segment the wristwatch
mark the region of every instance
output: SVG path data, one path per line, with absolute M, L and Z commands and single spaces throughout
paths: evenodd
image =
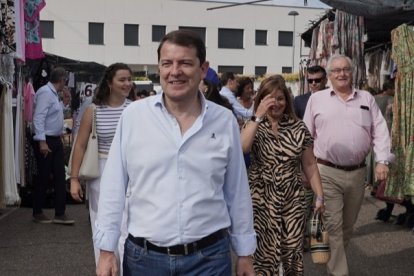
M 259 117 L 253 116 L 249 119 L 254 122 L 259 123 L 263 121 L 263 117 Z
M 389 162 L 386 160 L 380 160 L 382 161 L 377 161 L 377 163 L 383 164 L 387 166 L 389 165 Z

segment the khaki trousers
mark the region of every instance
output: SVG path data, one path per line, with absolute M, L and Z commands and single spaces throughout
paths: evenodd
M 349 275 L 347 260 L 345 252 L 345 248 L 348 244 L 352 234 L 354 225 L 357 219 L 358 215 L 364 196 L 365 187 L 364 184 L 367 172 L 365 168 L 358 169 L 353 171 L 345 171 L 320 164 L 318 164 L 321 177 L 325 200 L 325 207 L 324 221 L 329 234 L 329 239 L 331 251 L 331 256 L 327 266 L 328 275 L 339 276 L 345 276 Z

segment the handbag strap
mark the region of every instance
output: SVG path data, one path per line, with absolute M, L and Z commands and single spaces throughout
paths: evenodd
M 97 138 L 96 131 L 96 105 L 93 103 L 91 104 L 93 109 L 92 120 L 92 139 L 96 139 Z
M 312 222 L 311 229 L 311 233 L 312 237 L 316 238 L 317 240 L 321 240 L 322 236 L 322 232 L 325 231 L 325 226 L 323 222 L 322 215 L 321 216 L 320 212 L 314 212 L 312 217 L 311 224 Z
M 322 238 L 322 233 L 326 231 L 325 226 L 323 222 L 323 219 L 321 215 L 319 215 L 319 225 L 318 223 L 316 238 L 318 241 L 322 241 L 323 237 Z
M 320 217 L 319 212 L 314 212 L 310 221 L 311 225 L 310 230 L 310 234 L 314 237 L 316 237 L 318 232 Z

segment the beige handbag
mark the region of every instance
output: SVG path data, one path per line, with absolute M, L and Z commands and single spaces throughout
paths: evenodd
M 318 264 L 325 264 L 329 261 L 330 257 L 329 237 L 322 220 L 322 217 L 319 212 L 315 212 L 310 222 L 311 226 L 310 233 L 311 231 L 310 240 L 310 247 L 311 255 L 313 263 Z
M 100 176 L 99 165 L 98 142 L 96 131 L 96 108 L 95 104 L 92 104 L 93 110 L 92 130 L 89 137 L 87 147 L 83 157 L 78 177 L 82 180 L 91 180 L 96 178 Z M 70 176 L 71 169 L 72 157 L 76 142 L 76 138 L 75 137 L 71 152 L 68 167 L 68 173 Z

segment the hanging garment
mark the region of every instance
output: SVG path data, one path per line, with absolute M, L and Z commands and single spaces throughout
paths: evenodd
M 311 65 L 316 65 L 316 60 L 317 60 L 316 56 L 316 52 L 318 43 L 319 31 L 319 26 L 317 26 L 313 29 L 312 33 L 312 37 L 311 46 L 309 52 L 309 58 L 311 62 L 310 66 Z
M 33 133 L 30 127 L 26 126 L 25 131 L 25 152 L 24 156 L 25 158 L 24 162 L 25 172 L 25 181 L 24 186 L 33 187 L 34 183 L 34 179 L 38 176 L 38 172 L 36 158 L 34 150 L 34 146 L 32 138 L 33 134 Z
M 16 0 L 15 5 L 15 9 L 16 15 L 15 13 L 16 21 L 16 31 L 15 35 L 16 49 L 16 58 L 24 62 L 25 60 L 25 37 L 24 10 L 24 0 Z
M 14 63 L 14 54 L 2 54 L 4 55 L 0 55 L 0 68 L 1 78 L 7 83 L 8 83 L 11 87 L 14 80 L 14 72 L 15 68 Z
M 391 31 L 392 47 L 392 58 L 398 66 L 395 82 L 395 91 L 393 111 L 392 136 L 392 151 L 397 158 L 390 168 L 390 174 L 385 191 L 385 196 L 391 196 L 400 198 L 407 197 L 413 201 L 414 195 L 414 124 L 412 123 L 414 119 L 414 71 L 411 69 L 414 68 L 414 31 L 408 25 L 404 24 Z
M 379 49 L 369 54 L 369 63 L 367 71 L 367 75 L 368 83 L 369 87 L 373 88 L 377 90 L 381 90 L 380 77 L 380 73 L 382 58 L 383 54 L 381 49 Z
M 344 54 L 351 58 L 354 67 L 353 74 L 353 84 L 359 88 L 365 79 L 364 45 L 363 40 L 365 29 L 364 18 L 361 16 L 356 16 L 337 10 L 335 15 L 334 36 L 332 39 L 332 51 L 337 54 Z
M 23 115 L 24 110 L 23 89 L 23 79 L 21 73 L 21 68 L 22 67 L 18 66 L 19 72 L 17 78 L 16 88 L 17 92 L 16 102 L 15 125 L 15 131 L 14 136 L 15 144 L 14 142 L 15 148 L 14 154 L 15 160 L 15 168 L 16 182 L 21 185 L 25 183 L 24 166 L 24 136 L 25 138 L 24 131 L 24 113 Z
M 33 119 L 33 108 L 34 104 L 35 92 L 33 86 L 31 82 L 27 82 L 24 87 L 24 118 L 26 122 L 31 123 Z
M 318 59 L 322 59 L 326 57 L 325 39 L 326 29 L 326 24 L 328 21 L 328 19 L 325 19 L 320 23 L 318 37 L 318 42 L 316 52 L 316 58 Z
M 10 0 L 2 1 L 0 6 L 1 16 L 1 22 L 0 26 L 3 45 L 2 49 L 2 53 L 9 53 L 13 52 L 16 46 L 15 41 L 15 34 L 16 30 L 15 21 L 16 23 L 15 16 L 15 10 L 14 1 Z
M 1 103 L 4 107 L 4 117 L 3 124 L 0 129 L 6 130 L 3 135 L 4 138 L 2 146 L 4 150 L 2 158 L 3 162 L 3 170 L 5 197 L 5 201 L 7 205 L 16 205 L 20 203 L 20 198 L 18 194 L 15 173 L 14 151 L 13 126 L 12 99 L 12 90 L 7 85 L 3 85 L 3 102 Z
M 5 208 L 6 206 L 5 193 L 5 180 L 4 176 L 2 172 L 4 171 L 4 158 L 3 160 L 4 153 L 4 149 L 3 145 L 4 137 L 3 133 L 1 134 L 0 135 L 0 208 Z M 1 128 L 4 124 L 4 107 L 3 103 L 4 101 L 3 84 L 0 83 L 0 126 Z
M 25 24 L 26 46 L 25 50 L 26 58 L 31 59 L 39 59 L 44 57 L 42 46 L 42 42 L 39 30 L 40 22 L 40 18 L 39 16 L 40 12 L 46 4 L 44 0 L 25 0 L 24 10 Z

